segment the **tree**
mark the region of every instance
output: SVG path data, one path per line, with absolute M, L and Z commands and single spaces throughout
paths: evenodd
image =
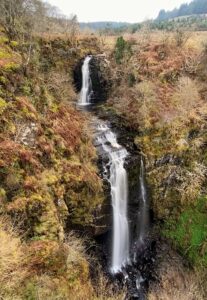
M 115 49 L 115 58 L 117 63 L 120 64 L 122 60 L 126 54 L 131 55 L 131 48 L 130 44 L 126 41 L 124 39 L 121 35 L 120 37 L 118 37 L 116 42 Z
M 77 42 L 77 38 L 79 27 L 77 16 L 73 15 L 69 18 L 65 16 L 60 12 L 58 8 L 40 0 L 0 0 L 0 26 L 2 26 L 10 41 L 11 40 L 19 39 L 22 49 L 23 61 L 25 61 L 25 65 L 27 65 L 29 61 L 32 50 L 32 45 L 34 44 L 33 33 L 38 33 L 38 34 L 46 32 L 55 33 L 61 33 L 66 35 L 70 40 L 72 45 L 76 46 Z
M 16 1 L 14 0 L 9 1 L 5 0 L 1 0 L 0 5 L 0 22 L 9 38 L 12 39 L 22 30 L 21 26 L 21 22 L 23 14 L 23 2 L 25 1 L 19 0 Z
M 69 36 L 69 40 L 70 39 L 72 45 L 75 46 L 76 46 L 78 33 L 79 33 L 79 27 L 78 20 L 76 15 L 71 15 L 69 19 L 67 18 L 66 17 L 64 22 L 65 24 L 65 34 L 66 32 Z
M 35 21 L 40 20 L 42 16 L 45 12 L 44 5 L 41 1 L 37 0 L 0 0 L 0 24 L 4 29 L 6 33 L 10 40 L 18 38 L 23 40 L 29 36 L 33 30 Z

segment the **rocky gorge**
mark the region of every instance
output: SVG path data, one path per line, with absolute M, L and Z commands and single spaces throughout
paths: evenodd
M 0 234 L 7 247 L 1 249 L 2 257 L 12 257 L 13 261 L 2 269 L 2 290 L 0 295 L 5 299 L 97 299 L 175 299 L 186 293 L 186 299 L 204 299 L 201 294 L 205 292 L 205 278 L 206 253 L 205 138 L 205 108 L 204 101 L 206 96 L 204 83 L 197 88 L 197 80 L 183 68 L 183 56 L 186 49 L 177 49 L 175 45 L 157 44 L 137 44 L 130 40 L 124 42 L 124 48 L 117 43 L 111 53 L 107 53 L 97 38 L 92 36 L 79 40 L 75 49 L 68 40 L 57 38 L 36 38 L 32 46 L 32 58 L 28 65 L 24 66 L 20 44 L 9 41 L 2 30 L 0 37 L 0 103 L 1 123 L 0 144 L 1 186 L 0 191 L 2 224 Z M 127 257 L 114 276 L 110 271 L 112 254 L 113 226 L 113 210 L 109 169 L 108 160 L 113 159 L 97 149 L 95 138 L 98 126 L 104 122 L 106 131 L 111 131 L 110 138 L 103 147 L 110 146 L 113 153 L 125 149 L 129 155 L 124 156 L 121 167 L 128 174 L 127 216 L 130 245 Z M 91 106 L 85 110 L 77 106 L 82 86 L 82 68 L 85 58 L 90 54 Z M 183 89 L 191 89 L 191 96 L 197 104 L 190 107 Z M 198 74 L 203 74 L 205 67 L 205 54 Z M 13 280 L 13 285 L 5 284 L 8 272 Z M 178 57 L 172 60 L 172 45 Z M 104 276 L 106 283 L 98 281 Z M 180 108 L 179 101 L 183 101 L 181 106 L 185 111 Z M 147 206 L 142 205 L 147 198 Z M 143 221 L 147 229 L 142 228 Z M 97 261 L 92 261 L 95 254 Z M 193 275 L 196 279 L 192 285 Z M 19 279 L 14 281 L 18 273 Z M 17 271 L 13 272 L 14 265 Z

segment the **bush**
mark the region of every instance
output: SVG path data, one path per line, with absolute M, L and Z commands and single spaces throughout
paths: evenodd
M 128 75 L 128 79 L 127 82 L 128 80 L 128 85 L 129 87 L 133 87 L 136 82 L 136 79 L 133 73 L 131 73 Z
M 176 29 L 175 34 L 174 32 L 174 37 L 176 44 L 177 47 L 181 47 L 184 46 L 190 37 L 190 34 L 189 33 L 185 31 L 180 29 Z

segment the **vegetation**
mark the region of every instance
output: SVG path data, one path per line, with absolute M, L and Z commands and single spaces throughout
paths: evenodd
M 179 260 L 179 265 L 174 266 L 170 268 L 164 269 L 163 268 L 163 272 L 158 289 L 157 286 L 153 286 L 150 291 L 148 296 L 148 300 L 175 300 L 179 299 L 186 300 L 203 300 L 202 291 L 202 287 L 200 290 L 196 284 L 197 279 L 198 280 L 197 276 L 193 273 L 186 270 L 184 274 L 181 266 L 181 262 Z
M 207 214 L 206 209 L 206 146 L 206 115 L 207 111 L 206 100 L 205 70 L 206 66 L 206 48 L 193 43 L 195 36 L 180 32 L 171 33 L 169 37 L 155 35 L 150 38 L 151 32 L 149 31 L 148 39 L 144 39 L 144 35 L 138 35 L 133 45 L 133 52 L 126 65 L 117 63 L 115 54 L 113 64 L 114 92 L 108 102 L 108 106 L 121 116 L 130 128 L 137 130 L 136 142 L 146 159 L 147 177 L 148 183 L 151 187 L 152 205 L 157 219 L 163 220 L 165 225 L 161 225 L 164 236 L 168 237 L 189 261 L 191 265 L 203 272 L 206 267 L 206 240 L 207 236 L 206 227 Z M 163 290 L 163 299 L 176 299 L 180 292 L 179 288 L 175 294 Z M 129 74 L 133 74 L 133 85 L 129 84 Z M 154 293 L 150 299 L 160 299 L 161 293 L 158 298 L 153 298 Z
M 73 84 L 72 76 L 75 65 L 87 54 L 99 53 L 104 49 L 109 60 L 112 74 L 113 90 L 106 106 L 121 116 L 124 123 L 137 132 L 135 142 L 141 150 L 146 159 L 147 179 L 151 189 L 152 207 L 157 221 L 162 221 L 160 225 L 163 236 L 168 238 L 194 268 L 201 283 L 206 283 L 207 247 L 207 228 L 206 179 L 207 157 L 206 153 L 207 135 L 206 117 L 207 113 L 207 94 L 206 81 L 207 51 L 202 34 L 188 33 L 187 29 L 207 29 L 206 16 L 194 16 L 170 20 L 166 17 L 161 17 L 155 22 L 145 22 L 141 24 L 121 24 L 106 27 L 102 34 L 117 34 L 121 36 L 110 37 L 110 47 L 107 48 L 107 37 L 93 35 L 80 37 L 77 17 L 66 18 L 56 8 L 37 0 L 6 1 L 2 0 L 0 5 L 0 192 L 0 298 L 7 300 L 14 299 L 72 299 L 76 300 L 123 299 L 125 291 L 116 292 L 99 269 L 95 268 L 98 277 L 92 281 L 90 277 L 90 269 L 97 265 L 86 253 L 84 238 L 77 237 L 72 230 L 81 230 L 92 235 L 99 230 L 98 219 L 102 218 L 102 209 L 105 199 L 101 179 L 98 174 L 96 152 L 92 142 L 88 116 L 75 109 L 73 103 L 77 97 Z M 178 299 L 184 294 L 187 299 L 202 299 L 202 292 L 192 282 L 192 277 L 186 277 L 183 285 L 175 282 L 179 270 L 173 271 L 161 278 L 162 293 L 157 296 L 157 291 L 149 292 L 149 299 Z M 194 0 L 192 3 L 181 7 L 178 13 L 185 8 L 192 13 L 199 14 L 198 6 L 205 3 Z M 171 276 L 177 288 L 172 290 L 168 288 Z M 156 29 L 165 31 L 157 33 Z M 188 284 L 190 289 L 186 291 Z
M 15 1 L 14 6 L 10 7 L 10 3 L 2 1 L 5 10 L 0 19 L 0 88 L 0 215 L 1 222 L 0 231 L 1 242 L 0 253 L 0 265 L 1 283 L 0 299 L 70 299 L 101 299 L 90 280 L 90 266 L 93 262 L 86 254 L 84 243 L 81 238 L 74 236 L 71 232 L 72 228 L 83 229 L 92 235 L 97 231 L 96 217 L 96 210 L 100 210 L 104 201 L 102 182 L 98 174 L 96 163 L 96 152 L 92 142 L 87 117 L 75 109 L 73 103 L 77 96 L 72 85 L 72 71 L 76 63 L 89 51 L 93 53 L 99 51 L 98 41 L 85 39 L 79 41 L 77 45 L 74 41 L 77 37 L 76 32 L 69 28 L 75 34 L 67 34 L 62 40 L 56 36 L 56 31 L 50 36 L 31 32 L 26 30 L 27 18 L 31 11 L 25 11 L 20 19 L 22 4 L 27 10 L 26 1 Z M 7 10 L 12 12 L 13 21 L 9 18 L 3 19 Z M 103 299 L 110 299 L 112 295 L 105 292 Z M 10 21 L 14 22 L 15 26 L 10 29 Z M 36 21 L 36 10 L 32 10 Z
M 180 214 L 178 222 L 168 220 L 166 225 L 166 229 L 165 234 L 173 240 L 178 247 L 182 250 L 184 255 L 187 255 L 190 260 L 197 265 L 203 266 L 205 268 L 207 265 L 207 255 L 206 246 L 207 232 L 207 228 L 206 207 L 207 201 L 206 196 L 198 200 L 195 204 L 187 209 Z
M 44 299 L 68 299 L 70 298 L 80 300 L 82 299 L 91 300 L 105 299 L 103 300 L 123 299 L 122 293 L 114 293 L 110 285 L 107 281 L 102 273 L 99 273 L 97 290 L 93 288 L 89 278 L 89 257 L 87 257 L 83 241 L 71 233 L 66 237 L 62 243 L 47 240 L 37 240 L 26 243 L 22 242 L 18 232 L 13 227 L 9 219 L 1 218 L 0 235 L 2 242 L 0 248 L 0 269 L 1 279 L 0 277 L 1 288 L 0 295 L 2 299 Z

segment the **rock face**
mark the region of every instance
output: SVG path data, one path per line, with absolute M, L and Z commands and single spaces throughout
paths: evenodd
M 80 92 L 81 91 L 82 83 L 82 67 L 84 59 L 83 57 L 77 64 L 74 69 L 73 72 L 74 85 L 77 92 Z
M 91 74 L 92 86 L 93 90 L 92 101 L 96 102 L 99 101 L 105 101 L 108 97 L 110 90 L 111 86 L 111 82 L 110 80 L 111 76 L 109 67 L 109 63 L 105 57 L 104 55 L 97 55 L 92 58 L 90 68 L 91 66 Z
M 111 73 L 109 63 L 104 54 L 100 55 L 94 55 L 91 60 L 90 63 L 90 75 L 92 84 L 92 88 L 93 92 L 91 98 L 91 102 L 96 103 L 101 101 L 105 101 L 107 99 L 110 92 L 111 87 L 112 83 L 110 77 L 111 79 Z M 76 66 L 73 72 L 74 84 L 77 92 L 81 92 L 82 82 L 82 68 L 83 62 L 85 58 L 82 58 Z

